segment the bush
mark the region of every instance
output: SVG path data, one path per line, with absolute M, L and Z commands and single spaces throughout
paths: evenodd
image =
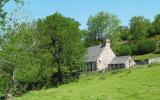
M 132 50 L 133 54 L 139 54 L 137 55 L 144 54 L 154 52 L 156 48 L 156 41 L 152 39 L 146 39 L 142 40 L 136 42 L 138 43 L 132 44 Z
M 120 38 L 123 40 L 128 40 L 130 35 L 129 33 L 125 32 L 120 34 Z
M 114 50 L 117 56 L 118 55 L 119 56 L 132 55 L 132 50 L 130 46 L 125 44 L 120 44 L 122 45 L 114 46 Z

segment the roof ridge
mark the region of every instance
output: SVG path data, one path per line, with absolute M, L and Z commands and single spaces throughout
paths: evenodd
M 100 45 L 96 45 L 88 47 L 89 48 L 98 46 L 102 46 L 104 44 L 98 44 Z

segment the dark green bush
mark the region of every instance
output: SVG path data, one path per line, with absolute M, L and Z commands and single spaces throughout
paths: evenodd
M 135 43 L 132 43 L 132 50 L 133 54 L 137 54 L 137 55 L 149 53 L 154 52 L 156 48 L 156 41 L 152 39 L 142 39 L 144 40 L 140 40 Z
M 131 35 L 127 32 L 122 33 L 120 34 L 120 38 L 123 40 L 128 40 L 130 36 Z

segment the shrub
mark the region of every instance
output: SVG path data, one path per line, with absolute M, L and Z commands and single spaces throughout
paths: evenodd
M 160 41 L 160 35 L 156 35 L 154 36 L 155 40 Z
M 128 32 L 125 32 L 120 34 L 120 38 L 123 40 L 128 40 L 130 35 Z
M 155 51 L 156 47 L 156 41 L 152 39 L 146 39 L 139 41 L 136 46 L 136 50 L 137 49 L 135 53 L 139 54 L 143 54 L 150 53 L 154 51 Z
M 132 50 L 130 46 L 125 44 L 120 44 L 122 45 L 114 46 L 114 50 L 116 54 L 116 55 L 121 56 L 128 55 L 132 55 Z
M 145 40 L 140 40 L 133 44 L 132 45 L 132 53 L 134 54 L 138 54 L 138 55 L 142 54 L 151 53 L 151 52 L 155 51 L 156 47 L 156 41 L 152 39 L 143 39 Z

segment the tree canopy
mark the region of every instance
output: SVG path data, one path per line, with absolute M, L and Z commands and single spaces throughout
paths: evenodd
M 133 41 L 135 39 L 141 39 L 148 36 L 150 34 L 148 34 L 150 27 L 151 24 L 150 21 L 142 16 L 135 16 L 131 18 L 130 23 L 130 29 Z
M 7 13 L 6 10 L 5 12 L 3 8 L 6 3 L 10 1 L 11 0 L 0 0 L 0 28 L 3 28 L 5 26 L 6 22 L 6 17 Z M 19 3 L 23 4 L 23 0 L 13 0 L 16 2 L 14 3 L 21 4 Z
M 84 62 L 85 49 L 82 40 L 82 33 L 79 27 L 80 24 L 72 18 L 64 17 L 61 13 L 56 13 L 50 16 L 49 16 L 44 19 L 40 19 L 34 22 L 30 23 L 23 23 L 19 24 L 10 31 L 4 34 L 1 41 L 1 45 L 0 56 L 1 56 L 0 69 L 10 78 L 9 85 L 10 89 L 6 91 L 12 92 L 15 95 L 20 95 L 27 90 L 31 90 L 35 88 L 38 89 L 44 86 L 48 87 L 51 86 L 55 86 L 56 84 L 60 84 L 64 83 L 67 77 L 71 78 L 72 71 L 78 71 L 80 67 Z
M 90 32 L 88 32 L 86 41 L 88 46 L 93 45 L 99 44 L 104 42 L 107 37 L 111 37 L 113 35 L 117 32 L 119 26 L 119 22 L 120 22 L 118 18 L 114 15 L 104 12 L 100 12 L 98 13 L 94 16 L 90 16 L 87 23 L 88 27 L 88 31 Z
M 59 13 L 56 13 L 52 15 L 45 18 L 47 19 L 39 20 L 37 25 L 39 33 L 39 38 L 42 49 L 44 47 L 49 50 L 51 55 L 52 55 L 52 70 L 57 70 L 58 72 L 58 79 L 61 83 L 62 79 L 62 70 L 65 69 L 69 70 L 70 71 L 77 69 L 76 66 L 78 67 L 79 64 L 81 64 L 84 58 L 84 54 L 85 50 L 81 40 L 82 36 L 81 31 L 80 33 L 79 26 L 80 24 L 73 19 L 65 17 Z
M 160 25 L 160 14 L 156 15 L 152 24 L 151 32 L 150 35 L 152 36 L 156 35 L 160 35 L 160 27 L 159 29 Z

